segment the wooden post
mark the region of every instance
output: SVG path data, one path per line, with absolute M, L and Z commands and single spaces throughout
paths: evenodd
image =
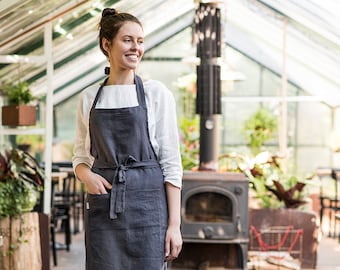
M 0 260 L 0 270 L 41 270 L 42 266 L 39 228 L 39 217 L 37 212 L 30 212 L 17 216 L 4 218 L 0 220 L 0 234 L 3 238 L 3 244 L 0 248 L 1 253 Z

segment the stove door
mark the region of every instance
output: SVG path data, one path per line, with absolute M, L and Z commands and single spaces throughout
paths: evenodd
M 238 206 L 237 204 L 237 200 L 234 194 L 227 190 L 218 187 L 206 186 L 201 186 L 192 189 L 183 195 L 182 214 L 182 233 L 184 238 L 207 239 L 231 239 L 236 237 L 239 220 L 237 213 Z

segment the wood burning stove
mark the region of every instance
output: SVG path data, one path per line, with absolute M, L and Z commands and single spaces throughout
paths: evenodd
M 246 269 L 248 244 L 249 240 L 248 201 L 248 191 L 249 181 L 243 174 L 233 173 L 222 173 L 207 171 L 199 171 L 195 172 L 185 172 L 183 180 L 182 199 L 182 232 L 184 244 L 180 257 L 174 261 L 172 267 L 182 269 L 200 269 L 202 264 L 209 264 L 210 267 L 220 267 L 236 269 Z
M 221 55 L 221 14 L 217 4 L 209 1 L 205 1 L 197 9 L 195 19 L 197 47 L 197 56 L 201 58 L 200 64 L 197 68 L 197 88 L 196 111 L 200 116 L 200 157 L 199 172 L 184 172 L 182 195 L 182 223 L 183 247 L 179 257 L 171 264 L 171 269 L 196 269 L 201 270 L 222 267 L 226 269 L 247 269 L 247 253 L 249 238 L 248 209 L 248 179 L 242 174 L 218 172 L 218 164 L 219 132 L 218 117 L 221 112 L 221 96 L 220 67 L 217 60 Z

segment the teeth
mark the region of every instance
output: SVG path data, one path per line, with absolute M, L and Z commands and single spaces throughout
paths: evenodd
M 137 60 L 138 59 L 137 55 L 128 55 L 127 57 L 131 58 L 132 59 Z

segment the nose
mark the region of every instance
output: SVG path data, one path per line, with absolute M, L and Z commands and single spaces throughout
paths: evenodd
M 133 41 L 135 42 L 132 42 L 131 49 L 134 50 L 138 50 L 139 46 L 138 42 L 137 41 Z

